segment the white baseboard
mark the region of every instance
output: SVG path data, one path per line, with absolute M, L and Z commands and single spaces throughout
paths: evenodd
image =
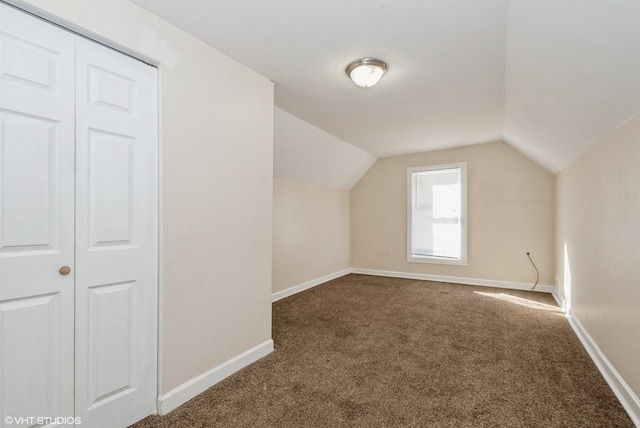
M 553 297 L 558 305 L 563 311 L 564 312 L 566 312 L 566 308 L 564 299 L 563 298 L 557 291 L 557 289 L 554 289 L 551 293 Z
M 571 326 L 584 347 L 587 351 L 614 393 L 636 426 L 640 428 L 640 400 L 635 394 L 610 362 L 602 352 L 598 346 L 578 319 L 569 312 L 567 318 Z
M 558 304 L 564 311 L 568 321 L 581 343 L 592 359 L 614 393 L 636 426 L 640 428 L 640 400 L 635 394 L 610 362 L 603 353 L 579 320 L 572 314 L 571 310 L 566 307 L 566 303 L 563 297 L 555 289 L 552 294 Z
M 273 351 L 273 341 L 270 339 L 261 344 L 192 379 L 160 397 L 158 401 L 158 413 L 163 416 L 227 377 L 254 362 L 267 355 Z
M 346 275 L 351 273 L 368 275 L 433 281 L 492 287 L 499 288 L 522 290 L 531 290 L 533 284 L 514 282 L 458 277 L 436 275 L 390 271 L 356 268 L 348 268 L 337 272 L 323 276 L 272 294 L 272 303 L 279 300 L 329 281 Z M 554 292 L 554 287 L 550 285 L 537 284 L 534 291 L 549 293 Z
M 340 271 L 317 278 L 281 291 L 276 292 L 272 294 L 272 302 L 288 297 L 292 295 L 316 286 L 328 281 L 338 278 L 351 273 L 353 269 L 348 268 Z
M 423 280 L 481 286 L 520 290 L 530 290 L 534 284 L 526 283 L 492 280 L 436 275 L 427 274 L 377 270 L 369 269 L 353 268 L 351 273 L 379 276 Z M 534 290 L 538 292 L 553 293 L 554 287 L 549 285 L 538 284 Z

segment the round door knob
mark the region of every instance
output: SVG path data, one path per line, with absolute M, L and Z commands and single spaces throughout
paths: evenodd
M 70 273 L 71 269 L 69 266 L 63 266 L 59 269 L 59 273 L 63 275 L 66 275 Z

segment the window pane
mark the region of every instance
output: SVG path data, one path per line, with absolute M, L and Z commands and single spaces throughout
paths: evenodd
M 437 185 L 433 186 L 433 217 L 437 219 L 439 218 L 458 219 L 460 215 L 460 183 L 455 184 L 445 185 Z
M 461 180 L 460 167 L 436 170 L 422 171 L 412 173 L 412 203 L 411 250 L 413 255 L 457 259 L 461 258 Z
M 432 255 L 440 257 L 459 258 L 460 256 L 460 223 L 452 224 L 441 224 L 435 223 L 433 226 L 433 234 L 434 250 Z

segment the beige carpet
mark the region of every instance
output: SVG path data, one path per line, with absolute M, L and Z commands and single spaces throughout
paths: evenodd
M 273 333 L 275 352 L 227 379 L 164 417 L 151 416 L 134 427 L 530 427 L 633 427 L 632 423 L 583 348 L 550 295 L 461 285 L 356 275 L 348 275 L 273 304 Z

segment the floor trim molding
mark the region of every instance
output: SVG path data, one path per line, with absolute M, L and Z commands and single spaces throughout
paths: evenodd
M 357 274 L 388 277 L 423 280 L 481 286 L 530 291 L 533 284 L 526 283 L 470 278 L 414 273 L 357 268 L 347 268 L 306 282 L 274 293 L 272 293 L 272 303 L 329 281 L 352 273 Z M 535 289 L 536 292 L 554 293 L 554 286 L 548 285 L 538 284 Z
M 272 294 L 272 302 L 274 302 L 311 288 L 326 282 L 346 275 L 352 273 L 352 268 L 348 268 L 314 279 L 306 282 Z
M 555 289 L 551 292 L 552 296 L 560 308 L 566 313 L 566 311 L 565 302 L 563 298 L 557 291 L 557 289 L 553 288 Z
M 569 312 L 566 317 L 574 331 L 607 382 L 636 426 L 640 427 L 640 400 L 635 394 L 603 353 L 584 327 L 578 319 Z
M 379 276 L 399 278 L 423 280 L 481 286 L 520 290 L 531 290 L 533 284 L 516 282 L 493 280 L 437 275 L 391 271 L 356 268 L 351 268 L 352 273 Z M 554 287 L 550 285 L 538 284 L 533 291 L 548 293 L 553 293 Z
M 579 320 L 566 305 L 566 301 L 556 290 L 552 293 L 559 305 L 563 310 L 568 321 L 574 332 L 606 381 L 635 425 L 640 428 L 640 400 L 631 389 L 604 354 L 585 328 Z
M 204 373 L 184 383 L 166 394 L 159 397 L 158 404 L 158 413 L 163 416 L 227 377 L 267 355 L 273 351 L 273 341 L 270 339 L 261 344 L 244 352 Z

